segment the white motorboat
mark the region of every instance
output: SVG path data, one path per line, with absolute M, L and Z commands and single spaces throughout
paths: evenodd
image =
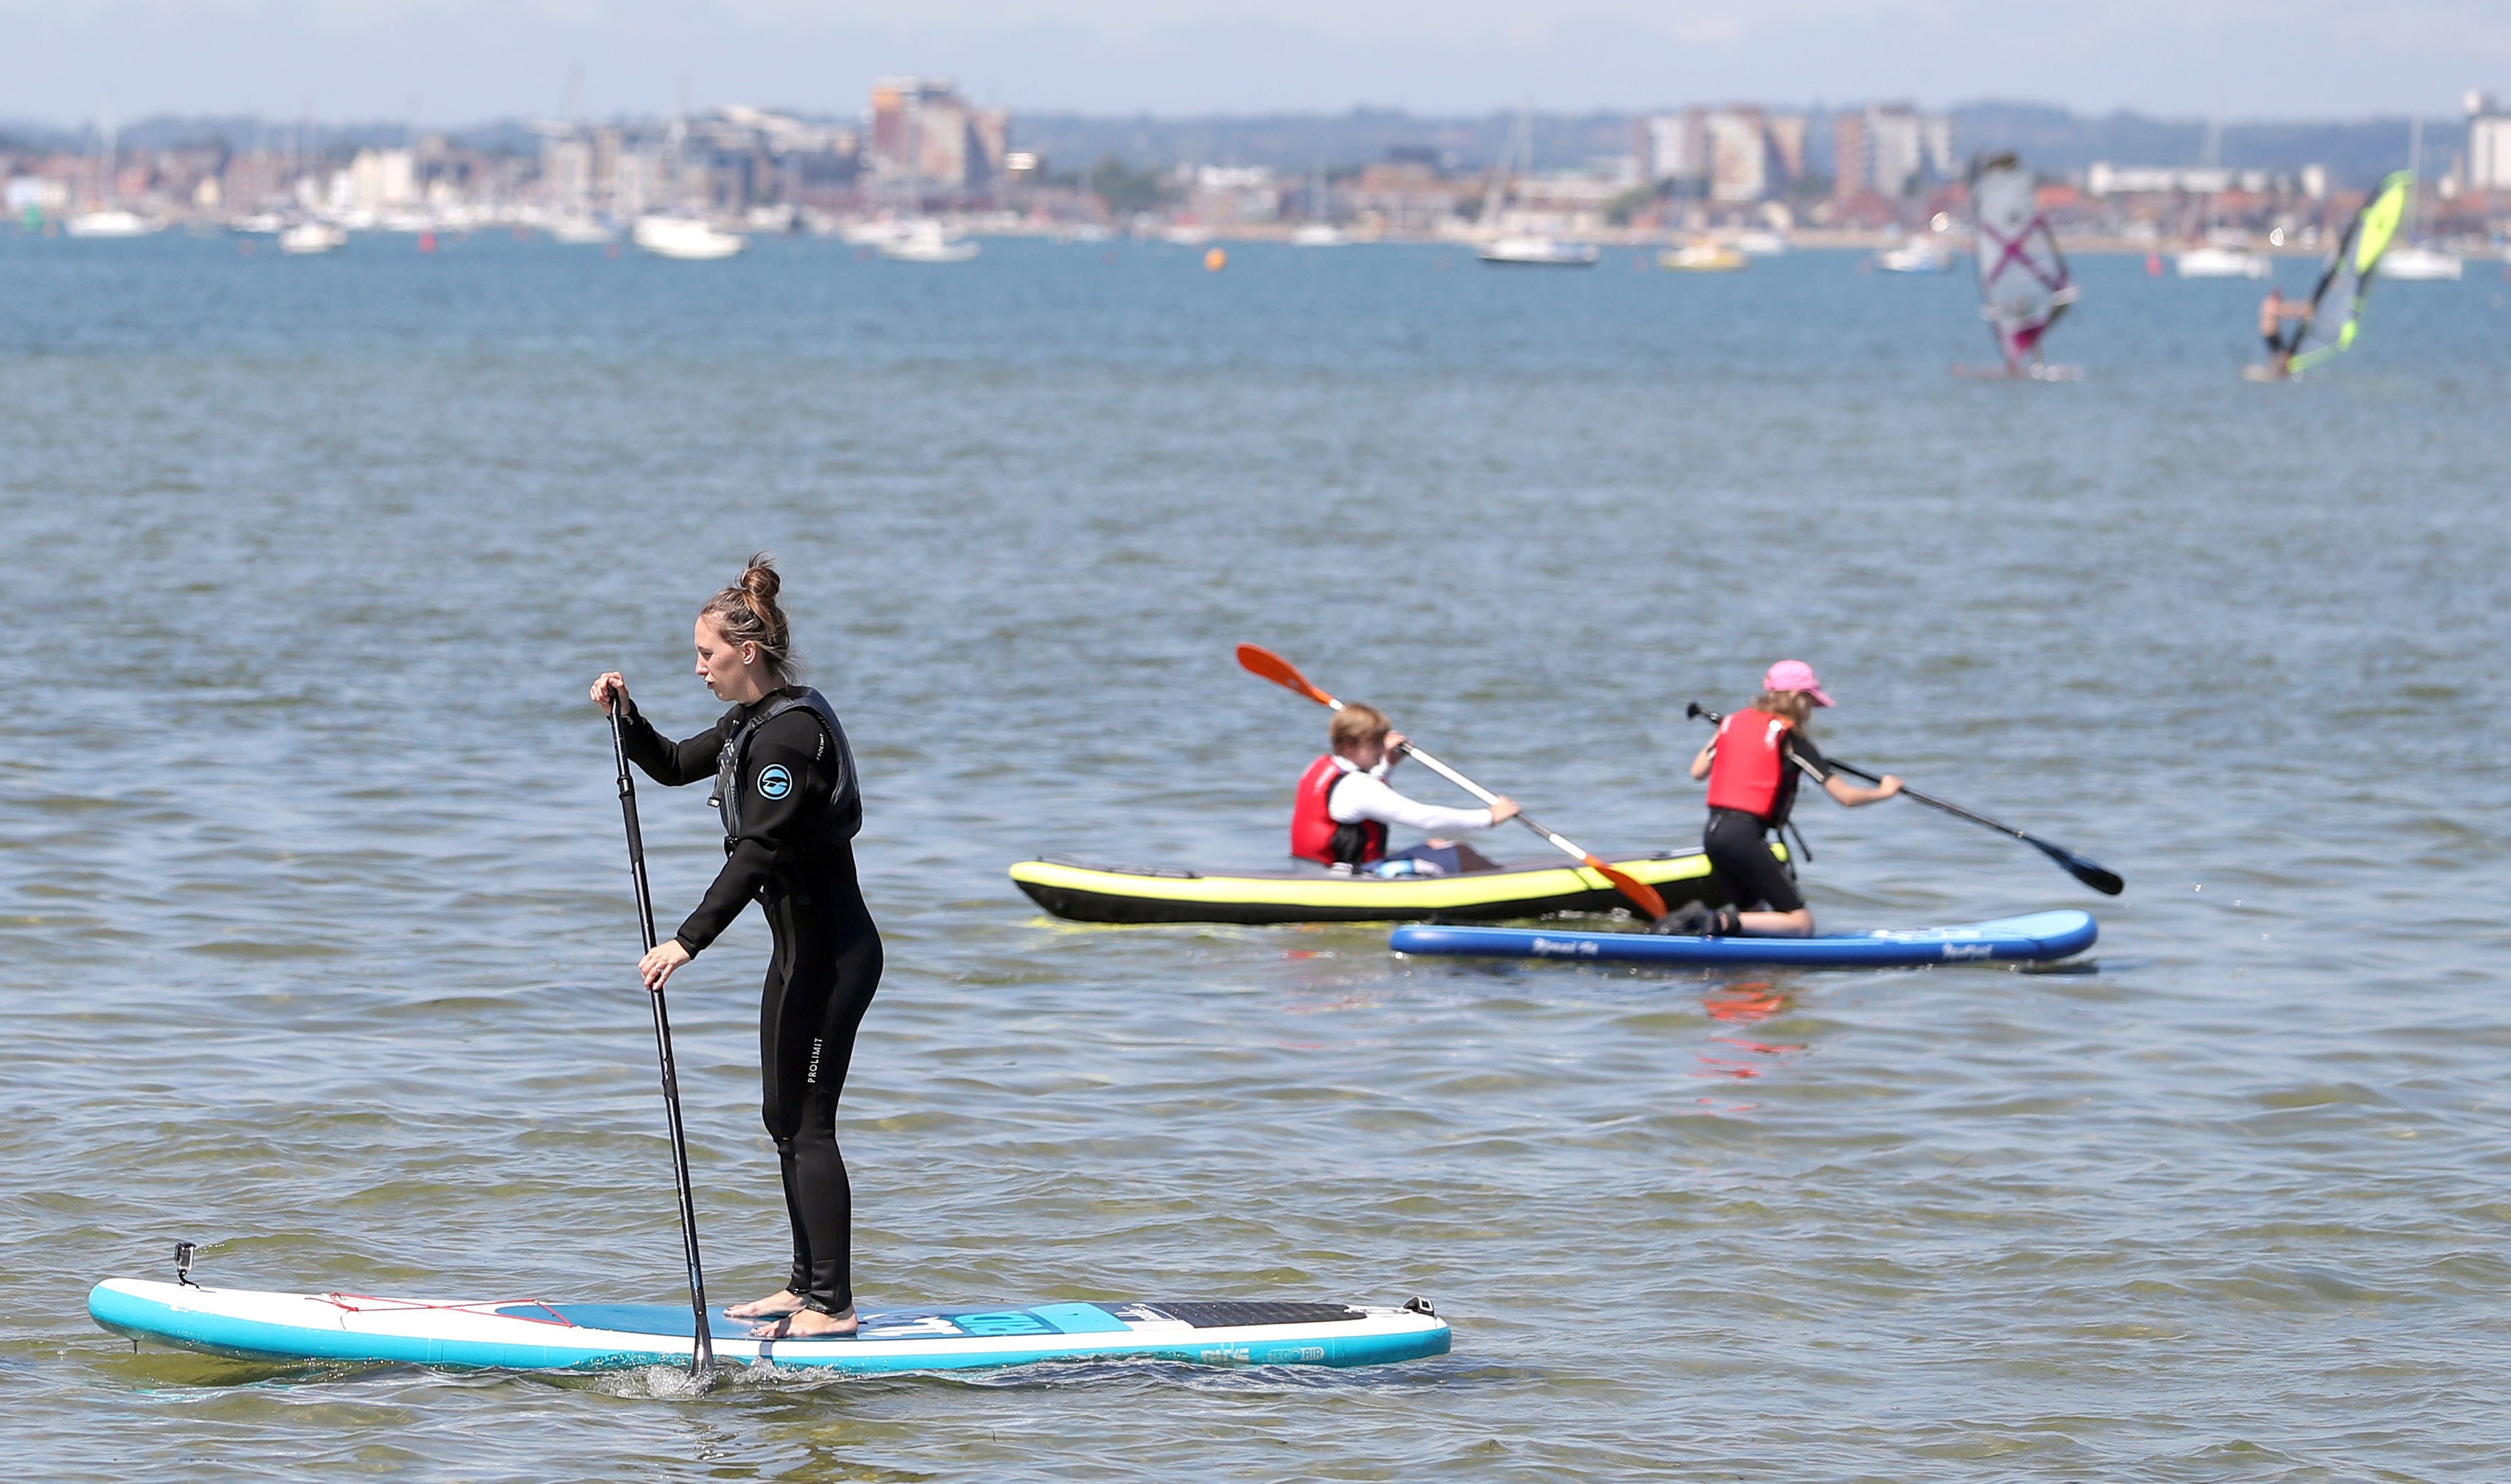
M 1943 273 L 1951 271 L 1954 261 L 1951 252 L 1924 238 L 1912 237 L 1897 247 L 1877 252 L 1874 260 L 1877 268 L 1887 272 L 1910 274 Z
M 289 226 L 278 235 L 278 247 L 282 252 L 296 255 L 308 255 L 328 252 L 346 245 L 349 235 L 337 226 L 319 220 L 306 220 Z
M 2411 282 L 2458 281 L 2463 277 L 2464 261 L 2458 254 L 2421 245 L 2390 247 L 2379 258 L 2376 272 L 2379 279 Z
M 287 224 L 285 220 L 279 213 L 264 211 L 240 216 L 229 222 L 230 230 L 241 235 L 259 235 L 276 236 L 284 230 Z
M 1596 265 L 1601 260 L 1601 248 L 1594 244 L 1566 242 L 1540 236 L 1505 236 L 1490 241 L 1479 249 L 1478 256 L 1484 262 L 1496 265 L 1588 267 Z
M 658 256 L 678 260 L 715 260 L 728 258 L 744 250 L 749 243 L 744 236 L 720 230 L 704 221 L 689 217 L 655 214 L 638 218 L 631 235 L 636 246 Z
M 152 234 L 160 229 L 160 224 L 130 210 L 121 209 L 106 209 L 71 215 L 63 224 L 63 229 L 70 237 L 105 239 L 135 238 Z
M 1723 272 L 1740 270 L 1750 266 L 1750 258 L 1739 247 L 1701 238 L 1680 247 L 1661 250 L 1656 261 L 1661 268 L 1671 271 L 1697 272 Z
M 1734 237 L 1733 246 L 1736 250 L 1750 257 L 1762 257 L 1783 255 L 1790 250 L 1790 242 L 1784 234 L 1774 230 L 1754 229 L 1745 231 Z
M 610 224 L 592 216 L 561 216 L 548 222 L 545 227 L 553 241 L 562 245 L 589 246 L 606 245 L 616 241 L 618 233 Z
M 1322 223 L 1308 223 L 1294 229 L 1289 238 L 1291 246 L 1306 247 L 1328 247 L 1345 246 L 1350 242 L 1347 234 L 1333 225 Z
M 879 248 L 901 239 L 909 229 L 910 223 L 886 217 L 846 222 L 838 231 L 839 240 L 850 246 Z
M 2208 245 L 2187 249 L 2178 255 L 2175 266 L 2178 277 L 2187 279 L 2264 279 L 2270 276 L 2272 264 L 2266 256 L 2244 247 Z
M 922 263 L 946 263 L 966 261 L 978 255 L 981 249 L 978 243 L 951 236 L 937 219 L 925 218 L 910 223 L 905 231 L 880 245 L 879 250 L 884 257 L 897 261 Z

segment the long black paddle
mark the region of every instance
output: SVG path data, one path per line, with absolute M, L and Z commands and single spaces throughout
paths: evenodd
M 2123 892 L 2124 879 L 2086 856 L 2004 823 L 1904 785 L 1899 792 L 1915 801 L 2012 837 L 2038 850 L 2077 880 L 2105 894 L 2117 895 Z M 1830 767 L 1872 783 L 1879 783 L 1879 776 L 1829 757 Z M 1718 724 L 1724 719 L 1720 713 L 1705 708 L 1695 701 L 1689 704 L 1686 714 Z
M 688 1157 L 664 991 L 659 985 L 649 992 L 657 1043 L 661 1084 L 667 1107 L 694 1323 L 691 1375 L 702 1380 L 714 1366 L 709 1308 L 705 1293 Z M 610 718 L 619 791 L 644 951 L 651 952 L 658 942 L 632 776 L 624 747 L 623 698 L 616 690 L 611 694 Z

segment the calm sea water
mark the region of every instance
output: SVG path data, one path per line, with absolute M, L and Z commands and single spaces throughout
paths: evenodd
M 1452 248 L 1237 248 L 1217 275 L 1180 247 L 997 243 L 967 266 L 919 269 L 797 241 L 697 266 L 481 237 L 425 256 L 393 238 L 300 261 L 216 240 L 77 243 L 0 238 L 0 543 L 14 641 L 0 652 L 0 1436 L 34 1474 L 95 1478 L 1059 1478 L 2445 1479 L 2498 1472 L 2511 1366 L 2504 617 L 2511 318 L 2494 265 L 2455 285 L 2381 285 L 2361 351 L 2302 385 L 2243 385 L 2256 285 L 2181 283 L 2100 258 L 2053 346 L 2080 385 L 1987 385 L 1947 375 L 1990 354 L 1964 276 L 1901 280 L 1807 252 L 1729 276 L 1487 271 Z M 890 951 L 846 1098 L 865 1302 L 1222 1296 L 1436 1300 L 1457 1328 L 1448 1358 L 1348 1374 L 1087 1366 L 961 1379 L 728 1381 L 692 1399 L 642 1374 L 599 1380 L 262 1367 L 129 1347 L 84 1317 L 94 1279 L 157 1275 L 184 1237 L 212 1283 L 288 1289 L 674 1301 L 679 1251 L 604 730 L 583 687 L 615 665 L 666 727 L 695 732 L 715 711 L 685 668 L 692 610 L 758 548 L 781 557 L 812 675 L 845 713 L 867 775 L 866 887 Z M 1697 838 L 1685 700 L 1731 706 L 1772 658 L 1809 659 L 1837 697 L 1830 747 L 2093 854 L 2131 883 L 2105 902 L 2020 847 L 1907 804 L 1807 811 L 1812 902 L 1829 925 L 1915 925 L 2078 904 L 2102 915 L 2099 971 L 1702 975 L 1392 959 L 1375 928 L 1091 930 L 1043 921 L 1001 873 L 1035 852 L 1165 864 L 1269 864 L 1323 715 L 1229 663 L 1246 640 L 1270 645 L 1595 849 L 1662 849 Z M 755 917 L 673 986 L 714 1291 L 740 1298 L 779 1281 L 784 1220 L 755 1109 Z M 667 932 L 718 859 L 702 791 L 643 791 Z

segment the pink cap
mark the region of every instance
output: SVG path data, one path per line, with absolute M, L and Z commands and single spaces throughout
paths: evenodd
M 1826 707 L 1835 705 L 1835 702 L 1821 689 L 1817 676 L 1809 665 L 1797 660 L 1783 660 L 1771 666 L 1765 673 L 1762 684 L 1763 690 L 1771 692 L 1808 692 L 1815 704 Z

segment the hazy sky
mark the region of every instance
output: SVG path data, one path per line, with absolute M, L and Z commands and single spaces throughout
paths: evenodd
M 453 123 L 498 116 L 664 111 L 688 98 L 857 112 L 871 77 L 908 71 L 957 76 L 976 99 L 1019 108 L 1164 114 L 1396 106 L 1423 112 L 1477 111 L 1529 101 L 1543 108 L 1627 107 L 1743 98 L 1791 103 L 1903 97 L 1933 105 L 1990 97 L 2239 119 L 2452 112 L 2471 86 L 2511 94 L 2511 0 L 2125 0 L 2060 6 L 2041 0 L 0 0 L 0 117 L 66 123 L 174 111 Z

